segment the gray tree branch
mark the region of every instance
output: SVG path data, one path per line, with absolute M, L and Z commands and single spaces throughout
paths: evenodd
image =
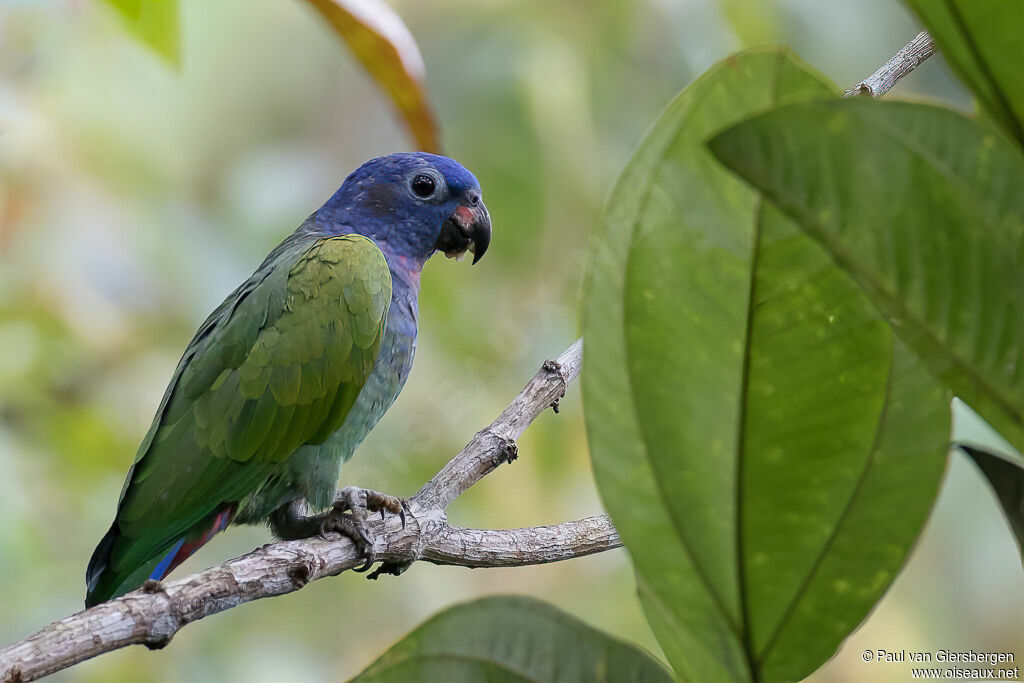
M 175 633 L 187 624 L 253 600 L 291 593 L 310 582 L 361 566 L 363 559 L 350 540 L 332 534 L 328 539 L 314 538 L 268 544 L 243 556 L 171 583 L 150 581 L 143 588 L 50 624 L 29 638 L 0 650 L 0 682 L 31 681 L 101 654 L 137 643 L 156 649 L 167 645 Z M 417 560 L 469 567 L 511 567 L 556 562 L 620 547 L 621 542 L 610 520 L 604 515 L 554 525 L 508 530 L 467 529 L 448 525 L 445 509 L 453 500 L 501 464 L 516 459 L 515 441 L 536 418 L 557 401 L 580 372 L 583 340 L 579 340 L 554 361 L 549 360 L 494 422 L 482 431 L 410 500 L 411 513 L 404 528 L 397 517 L 372 521 L 375 558 L 398 571 Z
M 881 97 L 886 93 L 901 79 L 915 69 L 937 51 L 934 41 L 928 33 L 921 32 L 874 73 L 845 92 L 846 97 L 863 95 L 874 97 Z

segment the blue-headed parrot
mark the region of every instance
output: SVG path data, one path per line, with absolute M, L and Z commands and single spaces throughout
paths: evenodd
M 392 404 L 408 378 L 416 345 L 420 275 L 429 257 L 437 250 L 457 259 L 472 251 L 475 264 L 487 250 L 492 230 L 477 178 L 452 159 L 424 153 L 402 153 L 371 159 L 351 174 L 334 195 L 268 255 L 261 265 L 203 323 L 184 352 L 127 475 L 111 527 L 99 543 L 87 567 L 87 607 L 140 587 L 148 579 L 160 580 L 218 532 L 232 524 L 268 523 L 279 538 L 300 538 L 328 529 L 345 532 L 365 549 L 367 540 L 363 525 L 368 510 L 404 514 L 402 499 L 348 486 L 338 505 L 335 497 L 340 468 Z M 328 511 L 305 515 L 306 509 Z

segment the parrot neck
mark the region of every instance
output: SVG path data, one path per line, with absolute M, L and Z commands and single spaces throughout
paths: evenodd
M 383 250 L 392 275 L 394 292 L 398 290 L 400 286 L 408 290 L 414 297 L 418 296 L 420 285 L 423 263 L 414 257 L 388 254 L 387 250 Z
M 418 320 L 418 298 L 423 263 L 413 257 L 391 254 L 385 246 L 382 250 L 388 263 L 392 278 L 392 298 L 389 316 L 389 325 L 394 326 L 396 330 L 410 337 L 415 339 Z
M 327 220 L 322 209 L 303 224 L 295 234 L 328 236 L 350 234 L 362 234 L 374 241 L 385 257 L 392 277 L 391 318 L 403 333 L 415 338 L 418 319 L 418 299 L 422 269 L 428 257 L 421 257 L 407 252 L 379 235 L 373 235 L 354 229 L 346 222 L 340 219 Z

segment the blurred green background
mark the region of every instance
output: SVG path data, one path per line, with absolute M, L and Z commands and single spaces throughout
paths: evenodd
M 316 13 L 297 0 L 189 0 L 182 2 L 182 65 L 176 70 L 130 37 L 116 13 L 96 0 L 1 0 L 0 5 L 0 644 L 10 643 L 83 606 L 85 565 L 94 546 L 109 524 L 125 472 L 184 346 L 204 316 L 365 159 L 411 145 L 387 103 Z M 446 150 L 479 176 L 496 231 L 488 257 L 475 268 L 438 259 L 424 276 L 418 361 L 401 397 L 343 473 L 343 481 L 407 496 L 500 411 L 544 359 L 554 357 L 574 340 L 586 240 L 612 182 L 645 129 L 674 94 L 715 61 L 744 46 L 783 42 L 844 88 L 866 76 L 921 29 L 895 0 L 824 4 L 813 0 L 637 0 L 632 2 L 463 0 L 393 3 L 421 45 Z M 546 599 L 599 627 L 658 652 L 639 607 L 625 550 L 546 567 L 476 571 L 419 564 L 400 578 L 369 582 L 354 573 L 315 583 L 293 595 L 246 605 L 187 627 L 161 652 L 130 647 L 56 675 L 68 681 L 337 681 L 357 672 L 406 632 L 442 606 L 483 594 L 518 591 Z M 1013 649 L 1024 660 L 1024 576 L 1009 533 L 980 476 L 955 456 L 935 513 L 904 572 L 865 624 L 813 681 L 905 679 L 905 666 L 862 663 L 863 649 Z M 561 521 L 600 511 L 588 461 L 577 388 L 571 389 L 560 414 L 542 416 L 520 441 L 520 459 L 466 493 L 449 511 L 453 523 L 490 528 Z M 967 109 L 971 103 L 936 58 L 900 84 L 890 97 L 924 97 Z M 269 541 L 265 529 L 236 528 L 218 537 L 171 576 L 178 578 Z

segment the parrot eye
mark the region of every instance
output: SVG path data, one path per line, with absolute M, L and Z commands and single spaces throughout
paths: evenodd
M 436 182 L 431 176 L 424 174 L 417 174 L 412 180 L 410 186 L 414 194 L 419 197 L 424 199 L 428 198 L 434 194 L 436 187 Z

